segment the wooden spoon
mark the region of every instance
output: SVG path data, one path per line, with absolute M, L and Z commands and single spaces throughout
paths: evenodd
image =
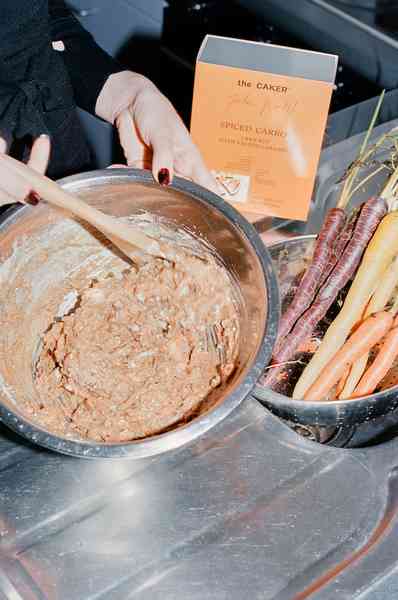
M 146 254 L 163 258 L 167 257 L 156 240 L 148 236 L 133 225 L 124 223 L 114 217 L 107 215 L 85 203 L 82 199 L 67 191 L 47 177 L 38 173 L 26 165 L 5 154 L 0 156 L 0 160 L 11 170 L 24 179 L 41 198 L 51 204 L 67 211 L 84 220 L 101 232 L 131 260 L 140 262 L 140 254 L 137 250 Z

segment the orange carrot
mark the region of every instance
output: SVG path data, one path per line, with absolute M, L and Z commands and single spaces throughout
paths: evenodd
M 385 309 L 385 307 L 390 300 L 398 283 L 398 257 L 394 259 L 378 282 L 377 287 L 369 302 L 364 314 L 365 318 L 371 314 Z M 339 399 L 351 398 L 365 371 L 368 363 L 369 354 L 367 353 L 352 365 L 349 376 L 346 381 L 344 388 L 339 395 Z
M 338 383 L 336 388 L 335 397 L 337 399 L 339 399 L 341 394 L 342 393 L 345 386 L 351 370 L 351 368 L 348 364 L 345 369 L 343 374 Z
M 316 401 L 326 400 L 329 392 L 333 386 L 337 383 L 344 373 L 347 367 L 355 361 L 382 339 L 393 324 L 393 318 L 390 312 L 382 311 L 372 315 L 363 321 L 362 323 L 326 365 L 323 369 L 318 377 L 308 390 L 303 400 Z
M 379 382 L 383 379 L 390 369 L 394 362 L 398 354 L 398 317 L 394 321 L 394 326 L 387 334 L 380 348 L 376 357 L 364 374 L 351 397 L 355 398 L 368 395 L 373 393 Z

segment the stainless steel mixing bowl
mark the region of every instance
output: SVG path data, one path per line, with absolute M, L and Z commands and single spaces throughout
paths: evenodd
M 33 376 L 33 367 L 40 337 L 54 315 L 49 308 L 49 297 L 58 299 L 60 306 L 71 289 L 64 282 L 70 280 L 74 272 L 85 269 L 91 279 L 109 260 L 122 262 L 103 241 L 74 220 L 43 204 L 33 208 L 28 206 L 7 213 L 0 225 L 0 371 L 0 419 L 9 427 L 33 442 L 61 453 L 88 458 L 139 458 L 159 454 L 193 440 L 220 422 L 250 394 L 270 356 L 277 332 L 279 305 L 277 286 L 270 257 L 254 228 L 236 211 L 219 197 L 192 183 L 176 178 L 170 188 L 161 188 L 153 183 L 150 173 L 131 169 L 115 169 L 92 172 L 67 178 L 60 182 L 65 188 L 82 196 L 87 202 L 112 215 L 124 217 L 146 211 L 167 219 L 178 227 L 185 226 L 213 246 L 237 282 L 242 296 L 241 335 L 239 350 L 239 364 L 226 389 L 221 391 L 211 407 L 190 422 L 165 433 L 129 443 L 98 443 L 58 437 L 40 427 L 18 408 L 22 397 L 37 398 Z

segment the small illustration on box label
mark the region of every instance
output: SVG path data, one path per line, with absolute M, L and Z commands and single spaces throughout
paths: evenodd
M 212 171 L 213 174 L 219 186 L 220 194 L 221 196 L 230 201 L 239 203 L 243 203 L 247 201 L 249 193 L 250 180 L 250 176 L 243 175 L 232 173 L 228 173 L 220 171 Z

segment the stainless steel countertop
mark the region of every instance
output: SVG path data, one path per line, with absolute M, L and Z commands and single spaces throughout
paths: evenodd
M 110 462 L 75 459 L 32 448 L 2 431 L 0 454 L 0 598 L 10 600 L 144 599 L 241 599 L 245 597 L 284 600 L 293 599 L 377 598 L 378 586 L 393 585 L 398 591 L 397 550 L 397 487 L 394 476 L 388 485 L 388 475 L 398 463 L 397 442 L 369 451 L 339 450 L 305 442 L 251 399 L 219 427 L 187 447 L 152 460 Z M 371 540 L 378 529 L 385 531 L 380 539 Z M 363 558 L 355 563 L 355 553 L 363 550 Z

